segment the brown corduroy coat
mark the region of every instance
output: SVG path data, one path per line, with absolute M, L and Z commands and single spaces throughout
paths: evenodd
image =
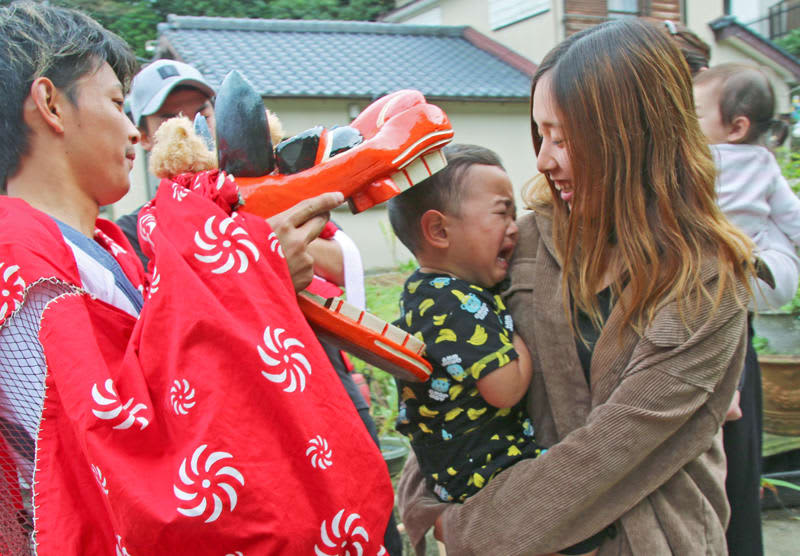
M 690 318 L 688 331 L 672 302 L 664 305 L 641 337 L 629 328 L 622 329 L 619 302 L 615 305 L 594 348 L 591 369 L 591 389 L 587 386 L 562 303 L 560 266 L 552 243 L 552 222 L 546 213 L 528 213 L 519 220 L 520 238 L 511 270 L 511 286 L 506 296 L 518 331 L 531 351 L 534 367 L 528 403 L 538 441 L 551 449 L 537 459 L 522 461 L 493 478 L 481 491 L 462 504 L 442 504 L 427 492 L 412 454 L 397 490 L 404 525 L 418 551 L 424 546 L 423 535 L 441 512 L 448 555 L 531 555 L 555 552 L 589 537 L 612 523 L 617 535 L 604 541 L 598 555 L 726 555 L 725 531 L 730 512 L 724 489 L 725 463 L 720 428 L 741 374 L 746 344 L 746 328 L 745 289 L 739 284 L 729 287 L 713 316 L 707 302 L 696 318 Z M 701 270 L 708 289 L 716 294 L 717 263 L 709 261 Z

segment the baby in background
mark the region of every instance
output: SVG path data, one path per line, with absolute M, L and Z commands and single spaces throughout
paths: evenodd
M 430 488 L 442 501 L 461 501 L 478 491 L 492 476 L 522 458 L 536 457 L 540 451 L 533 439 L 533 429 L 520 401 L 524 398 L 531 378 L 531 362 L 527 348 L 513 330 L 513 321 L 495 287 L 506 277 L 517 238 L 513 187 L 496 154 L 485 148 L 469 145 L 453 145 L 443 149 L 449 166 L 389 202 L 389 217 L 397 237 L 412 251 L 420 267 L 406 281 L 400 303 L 402 317 L 395 324 L 424 341 L 433 372 L 428 383 L 398 382 L 400 403 L 397 430 L 409 437 Z
M 753 284 L 755 309 L 775 309 L 790 301 L 797 289 L 800 265 L 796 250 L 800 242 L 800 201 L 783 177 L 774 156 L 764 145 L 782 143 L 786 136 L 786 124 L 775 119 L 775 94 L 767 77 L 759 68 L 738 64 L 722 64 L 698 73 L 694 80 L 695 103 L 700 126 L 709 141 L 718 171 L 717 182 L 718 204 L 730 221 L 750 236 L 756 245 L 756 254 L 769 267 L 775 281 L 775 289 L 761 281 Z

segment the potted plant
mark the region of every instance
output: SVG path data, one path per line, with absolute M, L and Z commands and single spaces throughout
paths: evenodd
M 754 322 L 755 335 L 754 342 L 762 374 L 764 413 L 764 430 L 769 433 L 785 436 L 800 436 L 800 289 L 791 302 L 776 311 L 766 311 L 757 313 Z
M 764 496 L 761 505 L 762 509 L 769 509 L 800 505 L 800 475 L 800 470 L 795 472 L 777 473 L 762 476 L 761 481 L 761 485 L 764 491 Z
M 800 287 L 793 299 L 786 305 L 775 311 L 766 311 L 757 313 L 754 323 L 756 336 L 753 342 L 757 352 L 762 373 L 764 409 L 764 432 L 785 436 L 800 436 Z M 800 193 L 800 153 L 783 149 L 777 153 L 782 172 L 796 194 Z

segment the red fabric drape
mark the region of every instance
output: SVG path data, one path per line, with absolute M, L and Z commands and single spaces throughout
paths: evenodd
M 393 500 L 387 469 L 295 301 L 293 287 L 275 235 L 261 218 L 232 211 L 238 195 L 233 181 L 217 171 L 162 182 L 155 200 L 140 213 L 140 241 L 154 265 L 144 289 L 145 305 L 138 320 L 86 294 L 63 295 L 44 310 L 40 334 L 47 361 L 46 395 L 37 449 L 35 497 L 37 540 L 41 554 L 225 554 L 381 554 L 381 542 Z M 127 274 L 126 249 L 116 254 Z M 113 228 L 104 231 L 115 242 Z M 26 267 L 22 256 L 15 264 Z

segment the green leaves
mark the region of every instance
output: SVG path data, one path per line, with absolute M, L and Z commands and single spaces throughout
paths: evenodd
M 152 56 L 145 50 L 146 43 L 157 38 L 157 23 L 166 21 L 168 14 L 238 18 L 352 20 L 369 21 L 394 8 L 394 0 L 253 0 L 246 2 L 232 2 L 228 0 L 51 0 L 51 4 L 82 10 L 97 20 L 105 27 L 119 35 L 129 43 L 139 57 L 148 59 Z M 11 0 L 0 0 L 0 4 L 8 4 Z
M 787 481 L 771 478 L 761 477 L 761 485 L 777 494 L 777 487 L 780 487 L 796 491 L 800 491 L 800 485 Z
M 800 28 L 791 30 L 788 34 L 773 40 L 774 43 L 786 50 L 791 54 L 795 56 L 800 56 Z
M 164 19 L 153 9 L 155 3 L 147 0 L 53 0 L 51 4 L 80 10 L 94 18 L 102 25 L 127 41 L 139 58 L 150 58 L 144 47 L 148 41 L 156 39 L 157 24 Z

